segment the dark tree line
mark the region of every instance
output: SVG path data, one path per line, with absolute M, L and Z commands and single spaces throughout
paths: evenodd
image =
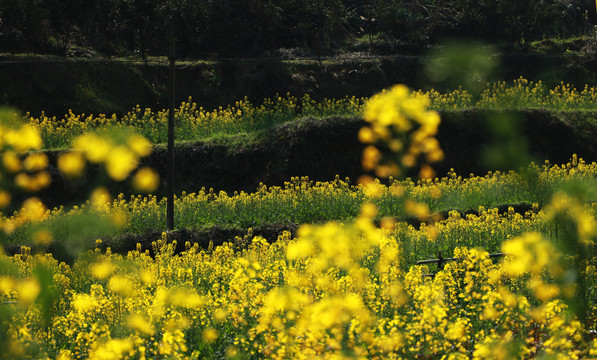
M 374 42 L 423 44 L 432 43 L 444 37 L 465 37 L 490 42 L 509 42 L 525 47 L 532 41 L 547 36 L 568 36 L 586 33 L 595 21 L 595 3 L 590 0 L 363 0 L 79 0 L 0 0 L 0 52 L 29 52 L 65 54 L 74 43 L 110 55 L 138 53 L 143 56 L 167 54 L 168 42 L 172 33 L 177 39 L 179 53 L 183 56 L 194 57 L 201 56 L 258 55 L 281 48 L 306 48 L 317 54 L 328 53 L 340 48 L 355 38 L 365 37 L 373 49 Z

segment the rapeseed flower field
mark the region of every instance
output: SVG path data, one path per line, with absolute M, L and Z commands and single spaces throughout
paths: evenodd
M 50 253 L 34 251 L 36 246 L 64 242 L 74 248 L 80 238 L 96 233 L 160 225 L 163 202 L 153 197 L 113 198 L 99 187 L 84 206 L 49 211 L 34 196 L 22 203 L 22 210 L 0 220 L 4 241 L 27 243 L 17 255 L 8 256 L 0 249 L 0 354 L 10 359 L 197 359 L 201 358 L 344 359 L 491 359 L 536 358 L 575 359 L 596 356 L 597 284 L 595 180 L 597 166 L 573 157 L 568 165 L 532 165 L 527 173 L 493 173 L 483 177 L 462 178 L 453 173 L 442 179 L 435 178 L 431 164 L 444 156 L 435 136 L 440 119 L 429 96 L 398 86 L 362 102 L 362 113 L 368 124 L 358 135 L 368 145 L 362 158 L 366 174 L 355 186 L 339 179 L 329 183 L 315 183 L 296 178 L 282 188 L 262 188 L 254 194 L 239 193 L 231 195 L 205 190 L 177 198 L 177 212 L 189 224 L 203 216 L 212 222 L 241 221 L 278 216 L 302 224 L 295 237 L 286 231 L 275 240 L 255 236 L 245 248 L 231 242 L 205 249 L 187 242 L 180 254 L 165 232 L 146 249 L 139 245 L 127 254 L 115 254 L 98 239 L 94 250 L 80 250 L 72 264 L 56 261 Z M 149 168 L 138 169 L 138 160 L 151 152 L 150 140 L 128 131 L 102 133 L 83 130 L 73 141 L 73 151 L 62 154 L 58 169 L 66 176 L 77 177 L 88 163 L 97 163 L 116 182 L 133 176 L 136 185 L 150 190 L 158 176 Z M 9 112 L 0 116 L 7 125 L 0 128 L 2 155 L 2 194 L 7 206 L 15 189 L 34 190 L 45 183 L 34 179 L 46 168 L 48 160 L 30 150 L 40 149 L 50 127 L 17 122 Z M 414 264 L 415 260 L 436 256 L 438 249 L 456 258 L 440 268 Z M 517 201 L 533 203 L 524 215 L 512 207 L 501 213 L 490 206 Z M 417 166 L 421 180 L 394 180 L 407 168 Z M 476 214 L 463 214 L 457 209 L 478 207 Z M 504 258 L 492 258 L 487 250 L 503 252 Z M 404 222 L 404 217 L 418 220 L 417 227 Z M 190 111 L 194 105 L 184 104 L 183 111 Z
M 262 130 L 301 117 L 323 118 L 333 116 L 349 116 L 362 117 L 368 98 L 351 96 L 341 99 L 330 99 L 314 100 L 308 95 L 299 98 L 287 94 L 266 100 L 259 105 L 253 104 L 246 98 L 227 106 L 209 110 L 198 105 L 190 98 L 175 109 L 177 139 L 181 141 L 190 141 L 217 135 L 234 134 Z M 420 97 L 428 99 L 426 106 L 435 111 L 460 111 L 468 109 L 489 109 L 494 110 L 517 109 L 545 109 L 557 111 L 575 111 L 596 110 L 597 88 L 586 86 L 580 91 L 569 84 L 561 84 L 552 89 L 547 88 L 541 81 L 535 82 L 520 78 L 510 83 L 502 82 L 490 83 L 478 97 L 461 88 L 443 93 L 434 90 L 414 92 Z M 44 140 L 43 146 L 48 149 L 65 148 L 71 147 L 75 138 L 87 132 L 112 128 L 133 130 L 155 144 L 167 142 L 167 128 L 168 110 L 155 111 L 148 108 L 143 109 L 138 105 L 122 116 L 99 114 L 75 114 L 71 111 L 61 117 L 55 116 L 24 114 L 25 121 L 38 130 Z

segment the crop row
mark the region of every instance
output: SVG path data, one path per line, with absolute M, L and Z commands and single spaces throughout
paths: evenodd
M 307 95 L 299 99 L 288 94 L 274 99 L 267 99 L 260 105 L 254 105 L 246 99 L 238 101 L 233 105 L 211 110 L 204 109 L 190 100 L 181 104 L 175 111 L 177 141 L 195 140 L 216 135 L 234 134 L 259 130 L 289 121 L 297 117 L 361 116 L 367 98 L 347 97 L 343 99 L 326 99 L 319 101 L 314 100 Z M 520 109 L 539 108 L 559 111 L 582 110 L 596 110 L 597 88 L 586 86 L 583 90 L 578 90 L 568 84 L 562 84 L 550 90 L 540 81 L 536 83 L 521 78 L 510 84 L 503 82 L 489 84 L 479 96 L 474 96 L 466 90 L 460 89 L 445 93 L 440 93 L 434 90 L 416 93 L 428 97 L 432 109 L 443 111 L 459 111 L 473 108 L 486 109 Z M 153 111 L 136 106 L 133 110 L 120 118 L 116 116 L 76 114 L 70 112 L 62 117 L 49 117 L 42 114 L 38 118 L 26 113 L 26 120 L 40 130 L 46 148 L 67 148 L 75 137 L 88 131 L 98 130 L 114 127 L 132 128 L 154 143 L 164 143 L 167 139 L 168 110 Z
M 429 220 L 437 212 L 447 218 L 452 210 L 464 217 L 465 211 L 474 210 L 479 217 L 486 220 L 487 210 L 505 204 L 528 204 L 526 210 L 535 204 L 535 214 L 558 189 L 575 188 L 586 189 L 585 199 L 592 203 L 597 197 L 594 191 L 597 180 L 597 163 L 587 164 L 575 157 L 568 164 L 556 165 L 530 166 L 525 174 L 492 172 L 483 177 L 477 176 L 463 178 L 451 172 L 448 177 L 415 181 L 408 179 L 403 181 L 391 180 L 386 184 L 378 183 L 374 191 L 362 185 L 354 185 L 340 179 L 330 182 L 313 182 L 305 178 L 294 178 L 283 187 L 263 187 L 253 193 L 219 193 L 203 189 L 197 193 L 183 194 L 175 200 L 175 220 L 177 228 L 194 229 L 215 225 L 247 228 L 270 224 L 300 224 L 330 221 L 349 221 L 357 217 L 363 204 L 371 201 L 379 210 L 379 219 L 390 217 L 402 221 L 409 219 L 416 224 Z M 109 203 L 99 205 L 89 202 L 69 210 L 62 208 L 47 211 L 41 222 L 30 222 L 5 235 L 7 244 L 30 244 L 26 239 L 35 239 L 34 233 L 44 226 L 51 230 L 53 239 L 60 242 L 78 241 L 82 239 L 70 239 L 69 231 L 81 227 L 89 231 L 84 235 L 89 239 L 112 237 L 123 233 L 142 234 L 163 230 L 166 226 L 166 200 L 151 196 L 134 196 L 128 199 L 121 195 Z M 448 232 L 435 244 L 418 245 L 419 256 L 432 256 L 439 249 L 449 252 L 459 245 L 480 246 L 492 251 L 496 250 L 504 239 L 519 232 L 509 230 L 498 237 L 494 236 L 493 222 L 482 221 L 486 234 L 480 237 L 472 230 L 459 233 Z M 106 217 L 118 217 L 121 227 L 105 227 L 110 221 L 92 220 L 97 217 L 91 213 L 98 209 Z M 421 236 L 409 234 L 399 239 L 415 239 Z M 416 241 L 405 240 L 414 251 Z M 453 216 L 439 224 L 452 224 Z M 535 221 L 533 227 L 540 231 L 540 225 Z M 10 223 L 10 219 L 4 218 L 1 223 Z M 466 225 L 463 229 L 470 229 L 472 225 Z M 510 229 L 518 228 L 510 223 Z

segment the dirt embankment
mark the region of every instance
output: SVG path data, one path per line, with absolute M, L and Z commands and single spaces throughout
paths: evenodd
M 176 76 L 176 102 L 185 101 L 190 95 L 200 105 L 208 109 L 227 105 L 245 97 L 259 104 L 264 98 L 287 93 L 298 97 L 309 93 L 314 99 L 353 96 L 369 96 L 396 83 L 402 83 L 416 89 L 438 86 L 425 76 L 426 56 L 395 55 L 386 57 L 369 58 L 365 57 L 339 58 L 321 61 L 311 59 L 287 60 L 262 58 L 209 61 L 178 62 Z M 71 109 L 74 113 L 97 114 L 124 114 L 138 104 L 143 108 L 162 109 L 168 106 L 169 69 L 166 61 L 150 63 L 103 60 L 71 60 L 59 58 L 0 58 L 0 105 L 9 105 L 36 115 L 43 111 L 50 115 L 61 116 Z M 502 54 L 500 68 L 496 71 L 494 79 L 511 80 L 522 76 L 530 80 L 541 80 L 548 86 L 554 86 L 563 81 L 582 87 L 586 84 L 597 85 L 597 75 L 590 56 L 523 54 Z

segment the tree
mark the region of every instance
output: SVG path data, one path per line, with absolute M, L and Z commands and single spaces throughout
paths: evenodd
M 43 51 L 47 50 L 47 29 L 45 25 L 46 10 L 42 4 L 42 0 L 19 1 L 9 0 L 0 0 L 0 46 L 4 51 L 8 50 L 19 51 L 30 51 L 34 49 L 38 51 Z
M 284 8 L 284 15 L 285 23 L 292 24 L 293 28 L 290 29 L 293 36 L 297 41 L 297 45 L 306 46 L 312 48 L 319 55 L 335 45 L 342 39 L 347 36 L 346 28 L 347 22 L 347 12 L 341 0 L 290 0 Z
M 528 49 L 532 41 L 540 39 L 545 35 L 557 32 L 561 20 L 564 16 L 566 11 L 565 2 L 561 0 L 530 0 L 526 1 L 512 0 L 502 0 L 498 2 L 497 13 L 504 26 L 504 31 L 507 40 L 518 43 L 524 49 Z
M 438 29 L 444 29 L 453 25 L 457 20 L 457 13 L 452 2 L 437 0 L 376 0 L 371 2 L 369 6 L 371 14 L 377 19 L 378 28 L 388 39 L 417 40 L 429 40 Z
M 81 12 L 82 0 L 44 0 L 42 5 L 47 11 L 47 17 L 53 34 L 56 39 L 63 54 L 66 56 L 71 39 L 71 35 L 78 19 L 82 19 L 84 14 Z

